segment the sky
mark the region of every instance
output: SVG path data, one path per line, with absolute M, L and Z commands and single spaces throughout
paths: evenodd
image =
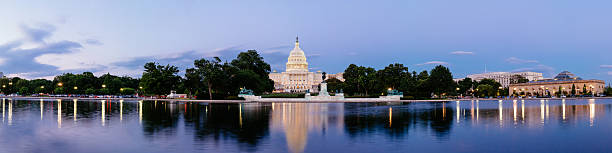
M 612 82 L 612 1 L 600 0 L 571 1 L 567 0 L 525 0 L 503 1 L 479 0 L 430 0 L 426 1 L 394 0 L 363 1 L 359 0 L 317 1 L 266 0 L 260 1 L 198 1 L 194 0 L 170 1 L 77 0 L 71 1 L 65 0 L 51 1 L 9 0 L 0 2 L 0 72 L 12 77 L 35 78 L 52 78 L 55 74 L 93 72 L 97 75 L 109 73 L 116 75 L 140 77 L 145 62 L 176 65 L 183 69 L 191 67 L 195 59 L 217 56 L 229 61 L 242 51 L 256 49 L 271 66 L 273 70 L 283 71 L 288 54 L 293 47 L 296 35 L 300 37 L 300 47 L 305 51 L 311 70 L 332 73 L 342 72 L 350 63 L 380 69 L 391 63 L 402 63 L 412 71 L 429 70 L 439 64 L 449 67 L 455 78 L 462 78 L 469 74 L 498 71 L 529 71 L 542 72 L 547 79 L 566 69 L 585 79 L 599 79 Z

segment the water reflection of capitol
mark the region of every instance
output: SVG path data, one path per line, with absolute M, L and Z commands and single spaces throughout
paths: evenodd
M 283 131 L 285 135 L 288 147 L 291 152 L 303 152 L 307 144 L 309 133 L 314 134 L 320 134 L 325 133 L 330 129 L 342 130 L 344 123 L 344 104 L 340 103 L 336 104 L 318 103 L 272 103 L 271 129 L 277 131 Z

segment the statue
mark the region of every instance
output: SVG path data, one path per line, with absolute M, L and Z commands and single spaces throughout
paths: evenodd
M 325 81 L 326 77 L 326 72 L 323 72 L 322 75 L 322 79 L 323 81 L 321 82 L 327 82 Z

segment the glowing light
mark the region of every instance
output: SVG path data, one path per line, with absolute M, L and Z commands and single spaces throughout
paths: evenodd
M 63 86 L 63 82 L 62 84 L 61 82 L 57 84 L 58 86 L 62 87 Z
M 106 85 L 104 84 L 103 83 L 102 88 L 106 88 Z
M 73 89 L 76 90 L 79 88 L 76 86 L 74 86 Z

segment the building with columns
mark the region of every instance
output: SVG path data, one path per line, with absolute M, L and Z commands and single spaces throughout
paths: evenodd
M 273 80 L 275 89 L 274 92 L 305 92 L 308 90 L 312 92 L 318 91 L 318 86 L 322 81 L 322 75 L 321 71 L 314 72 L 310 72 L 308 68 L 308 64 L 306 56 L 304 52 L 300 47 L 298 38 L 296 37 L 295 47 L 291 51 L 286 64 L 286 68 L 285 72 L 279 73 L 275 71 L 269 74 L 269 78 Z M 342 81 L 345 81 L 342 77 L 342 72 L 337 74 L 327 74 L 326 79 L 332 78 L 336 78 Z
M 536 96 L 540 95 L 544 96 L 567 95 L 571 95 L 572 87 L 573 85 L 576 91 L 576 95 L 588 94 L 597 96 L 604 93 L 605 87 L 605 82 L 602 80 L 584 80 L 567 71 L 560 72 L 555 78 L 551 79 L 546 79 L 536 80 L 525 83 L 515 84 L 511 84 L 509 87 L 509 95 L 528 96 Z
M 507 87 L 511 84 L 511 80 L 514 76 L 518 75 L 523 77 L 531 81 L 535 80 L 539 80 L 543 79 L 543 77 L 542 73 L 534 72 L 489 72 L 491 73 L 472 74 L 467 76 L 467 78 L 471 78 L 473 80 L 480 81 L 484 79 L 492 79 L 498 82 L 503 86 L 501 87 Z M 459 80 L 454 80 L 457 81 Z

